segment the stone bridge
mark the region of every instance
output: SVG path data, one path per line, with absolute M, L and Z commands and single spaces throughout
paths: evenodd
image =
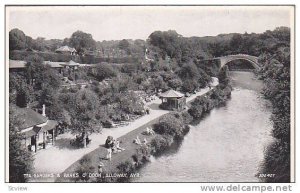
M 245 60 L 250 62 L 255 69 L 260 69 L 260 66 L 258 62 L 258 57 L 245 54 L 237 54 L 235 55 L 230 55 L 218 57 L 210 59 L 206 59 L 209 60 L 220 60 L 220 68 L 221 68 L 228 63 L 235 60 Z

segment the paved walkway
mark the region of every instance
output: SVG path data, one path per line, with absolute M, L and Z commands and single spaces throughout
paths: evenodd
M 107 137 L 109 134 L 115 138 L 119 138 L 127 133 L 136 129 L 148 122 L 157 118 L 169 112 L 169 111 L 159 109 L 158 106 L 161 102 L 161 99 L 156 99 L 151 102 L 146 104 L 151 110 L 149 115 L 145 115 L 132 122 L 126 126 L 108 129 L 104 128 L 100 134 L 93 134 L 89 136 L 92 140 L 91 144 L 89 144 L 87 148 L 83 148 L 77 149 L 73 147 L 69 144 L 70 140 L 75 137 L 68 133 L 58 136 L 54 146 L 48 149 L 39 151 L 35 154 L 35 158 L 34 165 L 35 169 L 34 173 L 49 174 L 57 174 L 61 173 L 65 170 L 72 164 L 78 160 L 83 156 L 88 153 L 98 148 L 99 146 L 104 144 Z M 209 91 L 209 87 L 204 89 L 201 89 L 198 93 L 194 94 L 187 98 L 187 102 L 194 100 L 198 96 L 202 95 Z M 48 181 L 52 179 L 41 179 L 38 181 Z

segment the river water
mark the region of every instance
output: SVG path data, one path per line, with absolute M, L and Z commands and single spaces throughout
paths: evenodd
M 262 83 L 256 79 L 253 73 L 249 72 L 231 72 L 230 74 L 234 89 L 230 100 L 228 100 L 225 106 L 213 109 L 200 123 L 192 127 L 180 145 L 163 155 L 155 158 L 139 171 L 141 177 L 131 180 L 135 182 L 258 182 L 259 180 L 256 175 L 263 160 L 264 149 L 271 143 L 272 139 L 271 135 L 272 125 L 269 119 L 271 114 L 271 110 L 267 102 L 260 93 L 262 87 Z

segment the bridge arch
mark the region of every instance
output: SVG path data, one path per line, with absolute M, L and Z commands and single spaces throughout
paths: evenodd
M 230 55 L 222 57 L 217 58 L 220 60 L 220 65 L 221 69 L 222 67 L 230 62 L 237 60 L 244 60 L 250 62 L 252 65 L 256 70 L 260 69 L 260 67 L 258 63 L 258 58 L 254 56 L 247 55 L 241 54 L 237 55 Z
M 226 65 L 230 62 L 238 60 L 242 60 L 247 61 L 250 63 L 251 63 L 251 64 L 256 70 L 260 69 L 259 65 L 255 62 L 249 59 L 243 58 L 235 58 L 233 59 L 224 61 L 220 60 L 221 62 L 220 68 L 221 66 L 221 68 Z

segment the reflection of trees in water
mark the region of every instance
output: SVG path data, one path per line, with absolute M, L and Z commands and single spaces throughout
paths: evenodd
M 253 70 L 255 69 L 251 63 L 251 62 L 244 60 L 233 60 L 235 61 L 231 61 L 226 64 L 228 66 L 229 70 Z

